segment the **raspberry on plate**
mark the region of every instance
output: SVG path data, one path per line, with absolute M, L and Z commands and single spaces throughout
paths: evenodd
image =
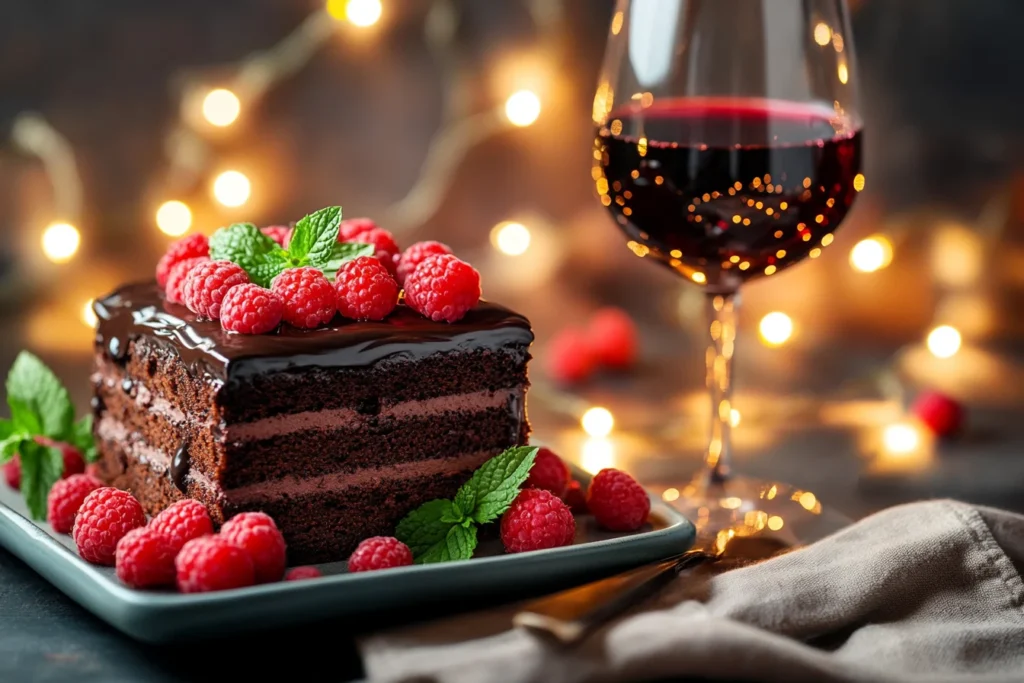
M 351 241 L 373 245 L 375 249 L 374 256 L 387 268 L 388 272 L 394 276 L 396 269 L 396 263 L 400 254 L 400 250 L 392 234 L 380 227 L 359 232 Z
M 524 489 L 518 495 L 501 519 L 500 528 L 502 542 L 507 552 L 516 553 L 571 545 L 575 537 L 575 521 L 572 513 L 562 500 L 545 489 Z
M 286 545 L 283 537 L 272 518 L 264 513 L 258 512 L 243 512 L 225 522 L 221 529 L 220 537 L 242 549 L 250 558 L 253 564 L 256 583 L 267 583 L 281 580 L 286 564 Z
M 477 304 L 481 295 L 480 275 L 473 267 L 450 254 L 442 254 L 429 257 L 419 264 L 407 278 L 405 284 L 405 303 L 422 315 L 436 322 L 445 321 L 451 323 L 458 321 Z
M 281 247 L 286 248 L 291 238 L 292 228 L 287 226 L 269 226 L 260 228 L 261 232 L 262 232 L 276 242 Z
M 189 258 L 209 256 L 209 246 L 207 236 L 198 233 L 194 233 L 171 243 L 163 256 L 158 263 L 156 271 L 157 284 L 162 288 L 166 286 L 168 276 L 172 267 L 178 262 Z
M 146 518 L 141 504 L 128 492 L 109 487 L 103 487 L 95 490 L 88 494 L 82 504 L 75 519 L 73 530 L 73 538 L 83 559 L 95 564 L 114 565 L 116 545 L 130 530 L 146 525 Z
M 586 494 L 581 485 L 578 481 L 572 480 L 569 484 L 563 496 L 564 501 L 575 514 L 584 514 L 588 512 L 586 500 Z
M 588 338 L 593 358 L 599 363 L 610 368 L 623 369 L 630 367 L 635 363 L 637 355 L 637 329 L 631 317 L 621 309 L 609 307 L 598 310 L 592 317 L 588 326 Z
M 201 263 L 193 267 L 187 275 L 183 288 L 184 303 L 188 308 L 199 316 L 215 320 L 220 318 L 222 301 L 229 290 L 236 286 L 250 282 L 248 276 L 240 266 L 229 261 L 222 260 Z
M 935 434 L 940 437 L 948 437 L 957 434 L 963 427 L 965 415 L 963 407 L 957 401 L 942 393 L 927 390 L 918 396 L 911 409 L 912 413 Z
M 245 587 L 255 584 L 255 575 L 252 561 L 247 553 L 229 541 L 219 536 L 204 536 L 187 542 L 175 558 L 176 582 L 179 591 L 183 593 L 196 593 Z
M 418 265 L 431 256 L 446 254 L 451 254 L 452 250 L 445 244 L 435 241 L 423 241 L 412 244 L 403 252 L 397 262 L 396 278 L 400 285 L 404 285 L 407 277 L 413 272 Z
M 74 474 L 67 478 L 57 481 L 51 488 L 47 497 L 47 520 L 57 533 L 71 533 L 74 526 L 76 516 L 86 497 L 93 491 L 104 486 L 103 482 L 87 474 Z
M 547 490 L 559 497 L 563 496 L 569 483 L 570 475 L 568 466 L 554 452 L 547 448 L 540 448 L 537 453 L 528 477 L 522 487 L 527 488 L 534 488 Z
M 3 465 L 3 471 L 5 480 L 8 486 L 16 490 L 20 490 L 21 474 L 20 461 L 20 457 L 16 454 L 12 459 Z
M 545 357 L 547 373 L 554 380 L 562 384 L 574 384 L 584 381 L 589 378 L 595 368 L 588 338 L 582 331 L 575 328 L 566 328 L 559 332 L 549 343 L 547 347 Z
M 300 566 L 288 570 L 284 578 L 285 581 L 291 581 L 312 579 L 322 577 L 322 573 L 315 567 L 311 566 Z
M 115 555 L 115 573 L 121 581 L 133 588 L 146 588 L 173 585 L 176 577 L 175 564 L 176 551 L 164 536 L 156 532 L 150 527 L 141 527 L 128 532 L 117 544 Z
M 650 508 L 650 500 L 645 491 L 629 474 L 613 468 L 606 468 L 597 473 L 591 481 L 588 489 L 586 501 L 589 510 L 600 526 L 613 531 L 633 531 L 639 529 L 646 521 Z
M 168 541 L 175 553 L 181 550 L 185 543 L 193 539 L 213 533 L 213 525 L 206 506 L 194 499 L 185 499 L 174 503 L 156 515 L 150 523 L 149 528 L 161 535 Z
M 283 304 L 283 320 L 294 327 L 305 329 L 313 329 L 330 322 L 336 312 L 336 290 L 320 270 L 310 267 L 303 267 L 285 270 L 274 279 L 270 289 L 279 296 Z
M 181 260 L 172 266 L 169 273 L 164 290 L 166 300 L 171 303 L 184 304 L 184 285 L 188 275 L 192 268 L 201 263 L 209 261 L 209 258 L 200 256 Z
M 365 539 L 357 547 L 348 560 L 348 571 L 353 572 L 358 572 L 391 568 L 413 564 L 413 556 L 409 547 L 394 537 L 377 536 Z
M 245 334 L 264 334 L 276 328 L 281 322 L 284 306 L 280 297 L 272 291 L 251 283 L 247 283 L 234 286 L 224 297 L 220 312 L 220 321 L 223 329 L 233 332 Z
M 335 286 L 337 294 L 336 303 L 338 312 L 344 317 L 356 320 L 382 320 L 393 311 L 398 302 L 399 288 L 397 283 L 386 268 L 376 257 L 363 256 L 344 263 L 337 273 Z
M 371 230 L 377 229 L 377 225 L 372 219 L 362 217 L 342 220 L 339 227 L 338 242 L 348 242 L 355 241 L 358 236 Z

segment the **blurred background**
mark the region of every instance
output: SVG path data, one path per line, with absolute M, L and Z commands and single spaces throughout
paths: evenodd
M 138 2 L 0 2 L 0 358 L 5 368 L 22 347 L 38 353 L 65 379 L 82 410 L 88 405 L 93 319 L 88 303 L 125 281 L 147 278 L 171 239 L 243 220 L 263 225 L 288 223 L 324 205 L 342 204 L 346 217 L 371 216 L 406 245 L 421 238 L 442 240 L 482 271 L 485 295 L 528 314 L 537 332 L 530 411 L 537 435 L 592 471 L 608 465 L 629 468 L 671 500 L 676 483 L 699 462 L 709 412 L 704 394 L 702 295 L 696 287 L 635 257 L 594 194 L 591 166 L 593 90 L 615 4 L 610 0 L 192 0 Z M 860 61 L 867 150 L 864 191 L 833 243 L 815 259 L 744 289 L 734 421 L 738 464 L 744 472 L 791 481 L 854 516 L 902 500 L 943 495 L 1024 508 L 1024 426 L 1019 418 L 1024 399 L 1024 129 L 1024 58 L 1008 27 L 1024 25 L 1024 4 L 1004 0 L 860 0 L 850 4 Z M 609 304 L 628 310 L 642 334 L 639 362 L 631 371 L 568 386 L 554 383 L 544 369 L 550 340 Z M 970 427 L 958 439 L 942 443 L 911 418 L 906 405 L 923 389 L 942 391 L 967 405 Z M 814 27 L 823 48 L 833 40 L 830 26 Z

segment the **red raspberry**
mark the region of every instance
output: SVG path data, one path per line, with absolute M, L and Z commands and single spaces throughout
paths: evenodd
M 501 538 L 506 551 L 510 553 L 517 553 L 571 545 L 575 537 L 575 520 L 569 508 L 557 497 L 548 491 L 541 489 L 524 489 L 518 495 L 501 519 L 500 528 Z
M 546 490 L 559 497 L 563 496 L 569 483 L 570 475 L 568 466 L 553 452 L 547 448 L 540 448 L 537 453 L 528 477 L 523 486 L 525 488 L 534 488 Z
M 947 437 L 955 435 L 962 429 L 965 419 L 964 409 L 959 403 L 950 397 L 941 393 L 929 391 L 918 396 L 912 407 L 912 413 L 935 434 L 940 437 Z
M 209 246 L 207 236 L 198 233 L 194 233 L 171 243 L 163 257 L 159 260 L 156 271 L 157 284 L 162 288 L 166 286 L 167 281 L 171 268 L 178 262 L 189 258 L 209 256 Z
M 288 570 L 284 578 L 285 581 L 292 581 L 318 578 L 322 577 L 322 573 L 315 567 L 311 566 L 300 566 Z
M 414 564 L 411 550 L 403 543 L 393 537 L 376 536 L 363 540 L 349 558 L 348 563 L 348 571 L 357 572 L 392 568 Z
M 176 577 L 175 564 L 176 552 L 166 538 L 148 526 L 131 530 L 117 543 L 115 555 L 116 574 L 121 581 L 134 588 L 144 588 L 173 585 Z
M 183 593 L 194 593 L 246 587 L 254 584 L 255 578 L 253 564 L 247 553 L 229 541 L 219 536 L 205 536 L 188 541 L 175 558 L 176 582 L 179 591 Z
M 577 514 L 584 514 L 588 512 L 586 500 L 586 494 L 582 487 L 578 481 L 572 480 L 569 484 L 563 497 L 563 499 L 572 511 Z
M 213 533 L 213 525 L 206 507 L 198 501 L 193 499 L 186 499 L 174 503 L 156 515 L 148 527 L 165 538 L 175 553 L 179 552 L 185 543 L 193 539 Z
M 359 232 L 351 241 L 373 245 L 375 249 L 374 257 L 378 259 L 394 277 L 396 270 L 396 264 L 399 258 L 401 251 L 392 234 L 385 230 L 378 228 Z
M 193 267 L 187 275 L 183 288 L 183 296 L 186 306 L 199 316 L 215 320 L 220 318 L 222 302 L 228 291 L 237 285 L 248 283 L 250 278 L 240 266 L 229 261 L 221 260 L 201 263 Z
M 220 313 L 220 319 L 223 329 L 233 332 L 245 334 L 264 334 L 276 328 L 281 321 L 284 309 L 282 300 L 276 293 L 252 283 L 246 283 L 234 287 L 224 296 Z
M 47 520 L 57 533 L 70 533 L 74 526 L 75 518 L 86 497 L 93 491 L 104 486 L 101 481 L 87 474 L 74 474 L 55 483 L 51 488 L 47 497 Z
M 60 449 L 63 460 L 63 465 L 62 478 L 66 478 L 75 474 L 80 474 L 84 472 L 86 465 L 83 457 L 78 449 L 68 443 L 62 442 L 57 442 L 45 436 L 39 435 L 33 437 L 35 442 L 42 446 Z
M 21 475 L 20 460 L 20 456 L 16 454 L 11 460 L 4 464 L 3 469 L 5 479 L 9 487 L 16 490 L 20 490 Z
M 385 267 L 377 258 L 364 256 L 354 259 L 343 264 L 336 277 L 337 305 L 338 312 L 344 317 L 357 320 L 382 320 L 393 311 L 398 302 L 399 288 L 397 283 Z
M 130 493 L 110 487 L 95 489 L 87 495 L 80 508 L 73 527 L 73 538 L 83 559 L 95 564 L 114 565 L 116 545 L 131 529 L 145 526 L 146 518 L 142 506 Z
M 356 241 L 356 237 L 364 233 L 378 228 L 375 222 L 368 218 L 354 218 L 341 221 L 339 229 L 338 242 L 345 242 Z
M 99 463 L 94 462 L 87 465 L 84 473 L 97 478 L 102 481 L 101 470 Z
M 443 254 L 428 257 L 407 277 L 405 285 L 405 302 L 414 310 L 436 322 L 445 321 L 452 323 L 459 320 L 476 305 L 481 296 L 480 275 L 473 267 L 452 255 Z
M 336 290 L 320 270 L 310 267 L 304 267 L 285 270 L 272 281 L 271 290 L 279 296 L 283 304 L 283 320 L 292 326 L 305 329 L 312 329 L 328 323 L 336 314 Z
M 599 363 L 611 368 L 624 369 L 633 365 L 636 361 L 638 344 L 636 326 L 628 314 L 620 308 L 604 308 L 599 310 L 592 316 L 587 330 L 592 357 Z
M 451 249 L 445 244 L 434 241 L 415 242 L 401 254 L 397 264 L 396 277 L 399 283 L 404 285 L 407 277 L 415 270 L 418 265 L 431 256 L 452 253 Z
M 632 531 L 640 528 L 646 521 L 650 508 L 650 501 L 645 491 L 629 474 L 613 468 L 605 468 L 592 478 L 587 494 L 586 504 L 600 526 L 613 531 Z
M 287 226 L 269 226 L 267 227 L 260 228 L 261 232 L 268 236 L 283 248 L 287 248 L 292 232 L 292 228 Z
M 574 384 L 588 380 L 594 369 L 594 363 L 587 335 L 582 331 L 575 328 L 566 328 L 561 331 L 549 342 L 545 356 L 547 373 L 554 380 L 563 384 Z
M 183 259 L 172 266 L 166 282 L 165 291 L 165 298 L 169 303 L 184 304 L 184 285 L 188 275 L 192 268 L 201 263 L 209 261 L 208 257 L 192 257 L 194 258 Z
M 266 583 L 281 580 L 286 564 L 286 545 L 283 537 L 272 518 L 264 513 L 258 512 L 246 512 L 237 515 L 226 522 L 221 528 L 220 537 L 232 543 L 247 553 L 253 564 L 257 583 Z

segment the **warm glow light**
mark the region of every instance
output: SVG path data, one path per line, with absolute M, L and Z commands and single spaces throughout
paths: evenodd
M 813 510 L 817 502 L 815 494 L 811 492 L 803 492 L 798 499 L 799 504 L 807 510 Z
M 840 82 L 844 85 L 848 83 L 849 77 L 849 73 L 847 65 L 844 63 L 840 63 L 837 70 L 837 74 Z
M 859 272 L 869 273 L 877 271 L 886 267 L 891 263 L 893 256 L 893 248 L 888 239 L 881 235 L 877 235 L 862 240 L 855 245 L 850 254 L 850 262 L 852 267 Z
M 346 19 L 351 23 L 360 27 L 368 27 L 377 23 L 382 15 L 382 5 L 380 0 L 328 0 L 326 8 L 329 14 L 336 19 Z
M 778 346 L 783 344 L 791 338 L 793 331 L 793 323 L 790 317 L 784 313 L 780 312 L 773 312 L 766 315 L 761 319 L 759 327 L 760 336 L 765 344 L 771 346 Z
M 86 327 L 93 328 L 97 325 L 98 319 L 93 309 L 94 299 L 89 299 L 84 305 L 82 309 L 81 318 Z
M 738 427 L 741 422 L 741 414 L 737 409 L 733 408 L 730 413 L 730 423 L 733 428 Z
M 239 99 L 231 90 L 220 88 L 210 91 L 202 101 L 202 112 L 205 119 L 212 125 L 219 127 L 225 127 L 233 124 L 240 114 L 241 104 Z
M 819 22 L 814 29 L 814 40 L 818 45 L 823 47 L 829 44 L 832 39 L 832 30 L 825 22 Z
M 527 90 L 521 90 L 512 94 L 507 100 L 505 106 L 505 112 L 508 119 L 515 126 L 524 127 L 533 124 L 539 116 L 541 111 L 541 103 L 539 98 L 534 92 Z
M 678 489 L 673 487 L 665 490 L 662 495 L 663 500 L 667 502 L 672 502 L 679 499 L 680 493 Z
M 962 340 L 960 332 L 954 327 L 947 325 L 942 325 L 932 330 L 927 337 L 927 346 L 930 352 L 935 356 L 939 358 L 949 358 L 956 354 L 961 346 Z
M 770 516 L 767 522 L 768 528 L 773 531 L 778 531 L 782 529 L 784 525 L 784 521 L 781 517 L 777 516 Z
M 886 427 L 882 435 L 884 447 L 890 452 L 894 454 L 906 454 L 915 451 L 918 447 L 920 443 L 920 436 L 918 431 L 913 425 L 906 423 L 896 423 Z
M 531 242 L 531 233 L 522 223 L 512 222 L 501 222 L 491 230 L 491 242 L 497 250 L 506 255 L 515 256 L 521 255 L 527 251 Z
M 698 284 L 702 284 L 706 283 L 707 279 L 705 274 L 701 272 L 697 271 L 691 274 L 691 278 L 694 282 Z
M 614 426 L 614 418 L 611 412 L 605 408 L 601 407 L 592 407 L 585 412 L 581 419 L 581 424 L 584 430 L 589 436 L 596 437 L 605 437 L 610 434 Z
M 170 236 L 182 236 L 192 225 L 192 215 L 188 206 L 181 201 L 173 200 L 166 202 L 159 207 L 156 213 L 156 224 L 160 231 Z
M 249 179 L 241 172 L 231 170 L 220 173 L 216 178 L 213 185 L 213 194 L 217 201 L 228 207 L 237 207 L 246 203 L 251 193 L 251 185 Z
M 605 468 L 614 467 L 615 463 L 615 459 L 614 448 L 610 440 L 603 438 L 591 438 L 584 441 L 580 462 L 581 467 L 587 472 L 591 474 L 595 474 Z
M 864 174 L 858 173 L 855 177 L 853 183 L 854 189 L 858 192 L 863 191 L 866 181 Z
M 66 222 L 56 222 L 49 225 L 42 234 L 42 248 L 45 255 L 48 259 L 56 263 L 68 262 L 76 253 L 80 244 L 80 234 L 77 228 Z

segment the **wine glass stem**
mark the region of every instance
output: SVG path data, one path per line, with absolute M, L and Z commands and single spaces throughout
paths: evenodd
M 707 484 L 721 484 L 731 477 L 732 471 L 731 437 L 732 415 L 732 383 L 737 313 L 740 302 L 739 293 L 707 295 L 706 303 L 709 343 L 706 354 L 706 381 L 711 401 L 711 416 L 708 445 L 705 457 Z

